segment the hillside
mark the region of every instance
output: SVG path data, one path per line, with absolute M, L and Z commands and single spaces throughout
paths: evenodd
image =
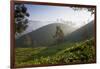
M 68 24 L 64 24 L 56 23 L 47 25 L 40 28 L 36 30 L 24 35 L 18 39 L 16 39 L 16 47 L 35 47 L 44 46 L 48 46 L 52 44 L 56 41 L 53 37 L 55 34 L 56 30 L 56 26 L 60 26 L 64 33 L 64 38 L 65 42 L 72 42 L 83 41 L 88 39 L 92 37 L 94 33 L 94 28 L 93 21 L 91 21 L 91 22 L 82 27 L 78 29 L 77 30 L 72 27 L 67 25 Z
M 44 64 L 42 65 L 59 64 L 72 64 L 89 63 L 94 63 L 95 61 L 96 56 L 95 49 L 95 42 L 94 44 L 95 39 L 93 35 L 94 33 L 94 28 L 93 21 L 91 21 L 91 22 L 80 28 L 76 30 L 73 28 L 67 25 L 63 24 L 56 23 L 54 24 L 50 24 L 42 27 L 36 30 L 24 35 L 18 39 L 16 39 L 16 48 L 15 53 L 16 57 L 15 62 L 17 63 L 15 63 L 17 67 L 31 65 L 39 65 Z M 51 44 L 56 40 L 53 37 L 54 34 L 56 30 L 56 26 L 58 26 L 59 24 L 64 33 L 65 38 L 63 42 L 56 44 Z
M 71 43 L 67 44 L 69 43 L 63 43 L 56 46 L 55 44 L 55 46 L 45 47 L 29 48 L 16 48 L 16 65 L 17 67 L 31 65 L 37 65 L 46 64 L 44 65 L 48 64 L 46 65 L 51 64 L 69 64 L 84 63 L 91 63 L 95 62 L 95 56 L 96 58 L 95 54 L 94 39 L 92 38 L 83 42 Z
M 18 39 L 16 39 L 16 43 L 17 47 L 21 47 L 25 47 L 25 42 L 26 44 L 29 40 L 35 47 L 36 44 L 36 46 L 43 45 L 41 46 L 48 45 L 54 43 L 55 39 L 53 37 L 55 34 L 56 30 L 56 26 L 60 26 L 64 33 L 64 35 L 68 35 L 70 33 L 75 30 L 75 29 L 71 27 L 66 24 L 54 23 L 55 24 L 50 24 L 42 27 L 36 30 L 24 35 Z M 28 47 L 27 45 L 26 47 Z M 27 39 L 28 39 L 28 40 L 27 41 Z M 33 42 L 31 42 L 31 41 L 32 41 Z M 20 43 L 20 46 L 19 45 Z M 31 44 L 31 46 L 32 46 L 32 45 Z
M 82 27 L 71 33 L 65 37 L 65 41 L 72 42 L 83 41 L 88 39 L 94 36 L 94 24 L 92 20 L 91 22 Z

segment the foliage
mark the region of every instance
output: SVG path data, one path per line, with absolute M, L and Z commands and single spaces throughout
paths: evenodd
M 95 15 L 95 8 L 88 8 L 76 7 L 71 7 L 72 9 L 76 11 L 81 10 L 86 10 L 90 12 L 92 16 L 94 13 Z
M 61 44 L 49 47 L 44 47 L 28 48 L 16 48 L 16 66 L 30 65 L 34 64 L 32 65 L 47 64 L 66 64 L 81 63 L 87 63 L 94 62 L 95 60 L 95 52 L 94 43 L 94 39 L 92 38 L 90 39 L 82 42 L 72 43 L 67 43 L 65 42 Z
M 15 4 L 14 18 L 16 19 L 14 20 L 15 26 L 15 33 L 17 34 L 23 32 L 27 27 L 28 20 L 27 17 L 29 17 L 29 12 L 28 14 L 27 9 L 24 4 Z

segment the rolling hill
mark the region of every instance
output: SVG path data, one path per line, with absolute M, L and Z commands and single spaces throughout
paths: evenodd
M 70 34 L 65 37 L 65 40 L 70 42 L 74 42 L 79 41 L 86 40 L 92 37 L 93 37 L 94 33 L 94 24 L 92 20 L 91 22 L 80 28 Z
M 56 26 L 60 26 L 64 33 L 65 38 L 64 38 L 66 42 L 72 42 L 85 40 L 93 36 L 93 31 L 94 33 L 93 28 L 93 21 L 91 21 L 91 22 L 80 28 L 76 30 L 76 29 L 70 26 L 69 26 L 66 24 L 55 23 L 44 26 L 36 30 L 24 35 L 17 39 L 16 40 L 16 47 L 34 47 L 43 46 L 47 46 L 54 43 L 55 41 L 56 40 L 52 37 L 55 35 L 56 30 Z
M 63 31 L 65 35 L 67 35 L 74 31 L 75 29 L 72 27 L 66 24 L 54 23 L 52 24 L 50 24 L 42 27 L 36 30 L 24 35 L 17 39 L 16 40 L 16 44 L 17 46 L 15 47 L 30 47 L 30 45 L 33 46 L 31 45 L 32 43 L 34 47 L 36 44 L 36 46 L 43 45 L 43 46 L 46 45 L 54 43 L 55 39 L 53 37 L 55 34 L 56 30 L 56 26 L 60 26 Z M 29 44 L 29 45 L 28 46 L 28 44 Z

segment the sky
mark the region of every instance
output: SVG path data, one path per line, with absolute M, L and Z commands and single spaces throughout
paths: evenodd
M 52 23 L 56 21 L 58 21 L 58 22 L 62 20 L 63 22 L 63 20 L 66 21 L 70 21 L 76 24 L 73 24 L 78 27 L 84 24 L 85 23 L 86 25 L 89 21 L 93 20 L 94 17 L 93 17 L 89 11 L 85 10 L 74 11 L 72 8 L 68 7 L 56 6 L 42 5 L 35 5 L 28 4 L 24 5 L 26 6 L 28 10 L 26 11 L 28 11 L 30 15 L 29 19 L 35 21 L 41 21 L 45 23 L 45 24 L 42 25 L 46 25 L 50 23 L 51 22 Z
M 37 5 L 29 4 L 25 4 L 26 8 L 27 6 L 27 12 L 31 15 L 27 18 L 30 20 L 30 23 L 28 23 L 28 27 L 22 34 L 22 35 L 30 32 L 44 26 L 49 24 L 56 23 L 56 22 L 59 23 L 68 24 L 74 27 L 79 28 L 88 23 L 94 19 L 94 15 L 91 15 L 91 12 L 90 12 L 86 10 L 80 10 L 76 11 L 71 8 L 66 6 L 67 7 L 63 6 L 57 6 L 43 5 Z

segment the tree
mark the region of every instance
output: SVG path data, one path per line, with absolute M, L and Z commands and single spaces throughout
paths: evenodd
M 55 39 L 56 37 L 57 43 L 58 43 L 62 42 L 64 39 L 64 34 L 60 26 L 57 26 L 56 28 L 56 32 L 54 36 Z
M 15 4 L 15 6 L 14 10 L 15 8 L 14 12 L 14 16 L 15 20 L 14 18 L 15 29 L 15 33 L 16 35 L 21 33 L 28 27 L 27 23 L 29 22 L 27 18 L 28 16 L 29 18 L 29 12 L 28 14 L 27 9 L 24 4 Z
M 31 37 L 28 35 L 24 38 L 24 44 L 27 46 L 32 46 L 33 45 L 33 41 Z
M 92 16 L 95 12 L 95 8 L 89 8 L 77 7 L 71 7 L 72 9 L 76 11 L 81 10 L 86 10 L 90 12 Z

